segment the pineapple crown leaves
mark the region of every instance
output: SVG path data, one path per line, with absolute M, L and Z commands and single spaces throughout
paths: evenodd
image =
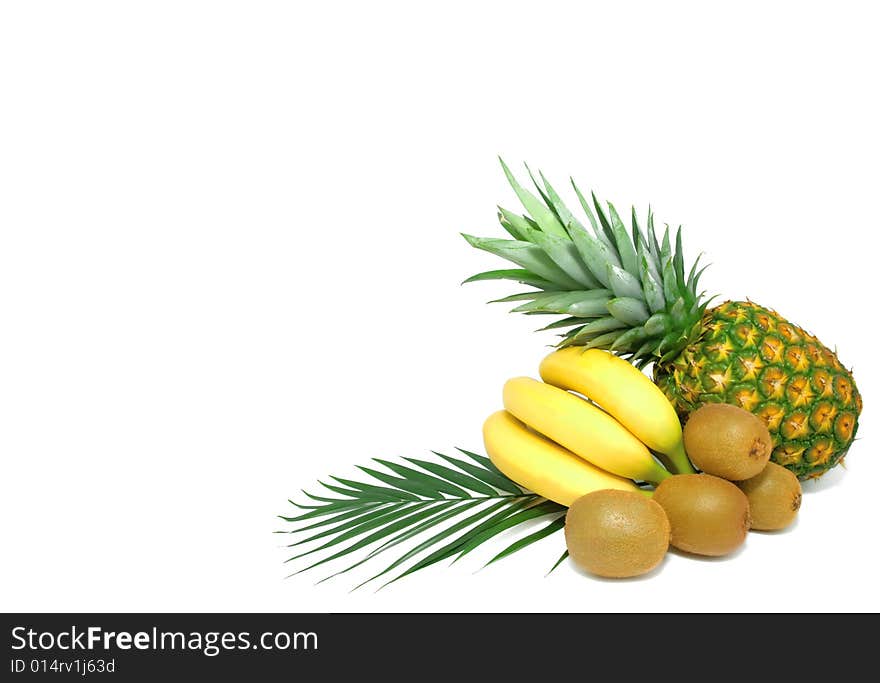
M 512 280 L 533 288 L 494 301 L 518 304 L 511 310 L 531 315 L 552 314 L 566 316 L 540 329 L 565 329 L 557 346 L 575 345 L 612 350 L 642 367 L 652 360 L 668 361 L 700 335 L 700 321 L 707 304 L 696 290 L 703 271 L 697 258 L 686 274 L 680 226 L 672 237 L 668 224 L 658 240 L 652 208 L 647 211 L 646 230 L 639 223 L 635 208 L 631 210 L 630 230 L 626 228 L 614 205 L 608 201 L 604 208 L 592 191 L 588 200 L 572 178 L 570 182 L 586 217 L 588 228 L 571 212 L 540 170 L 537 179 L 526 164 L 526 170 L 537 192 L 537 196 L 521 185 L 501 158 L 502 169 L 526 212 L 521 215 L 499 207 L 498 221 L 512 239 L 478 237 L 462 234 L 469 244 L 512 262 L 519 268 L 485 271 L 463 281 Z
M 498 470 L 487 457 L 458 448 L 468 460 L 436 453 L 439 460 L 404 458 L 407 464 L 376 458 L 373 462 L 385 469 L 363 466 L 358 468 L 378 483 L 331 477 L 334 483 L 318 482 L 336 497 L 302 492 L 313 504 L 290 503 L 302 511 L 295 516 L 279 516 L 283 521 L 292 524 L 293 528 L 276 532 L 296 535 L 297 539 L 286 547 L 298 549 L 287 561 L 309 563 L 289 576 L 298 574 L 357 553 L 359 559 L 327 576 L 319 582 L 347 573 L 380 555 L 406 542 L 411 546 L 380 571 L 358 584 L 356 588 L 384 577 L 383 587 L 419 570 L 448 559 L 455 562 L 504 531 L 543 518 L 549 522 L 505 547 L 488 561 L 487 566 L 563 529 L 566 507 L 522 489 Z M 564 552 L 550 572 L 565 558 Z

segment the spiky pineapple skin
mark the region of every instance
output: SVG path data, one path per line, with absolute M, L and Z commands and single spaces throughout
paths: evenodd
M 689 414 L 705 403 L 720 402 L 738 405 L 761 417 L 766 423 L 774 441 L 773 461 L 789 469 L 802 479 L 819 477 L 842 460 L 856 435 L 862 400 L 852 375 L 841 363 L 835 354 L 816 338 L 769 309 L 749 301 L 728 301 L 703 313 L 701 337 L 673 360 L 654 366 L 654 380 L 672 402 L 684 422 Z

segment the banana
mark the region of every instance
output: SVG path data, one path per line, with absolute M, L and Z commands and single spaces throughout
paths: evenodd
M 598 467 L 621 477 L 657 483 L 671 475 L 655 461 L 645 445 L 612 417 L 587 401 L 565 390 L 528 377 L 518 377 L 507 381 L 503 389 L 504 408 L 515 417 L 536 431 Z
M 549 354 L 541 363 L 539 372 L 544 381 L 557 387 L 578 392 L 598 404 L 651 449 L 666 456 L 676 473 L 691 473 L 695 471 L 687 458 L 682 439 L 682 429 L 674 408 L 662 392 L 649 378 L 627 361 L 605 350 L 570 347 Z
M 642 491 L 632 481 L 610 474 L 581 459 L 557 444 L 530 430 L 521 422 L 507 412 L 502 410 L 491 415 L 485 422 L 483 428 L 484 443 L 490 459 L 501 472 L 524 487 L 550 500 L 568 506 L 585 494 L 602 489 L 616 489 L 630 491 Z

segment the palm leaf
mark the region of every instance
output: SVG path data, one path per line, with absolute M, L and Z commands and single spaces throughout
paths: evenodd
M 477 534 L 472 535 L 463 546 L 458 549 L 458 555 L 456 561 L 489 539 L 514 526 L 533 519 L 558 512 L 560 506 L 550 501 L 545 501 L 525 508 L 480 530 Z
M 516 495 L 522 494 L 522 490 L 513 482 L 502 474 L 491 471 L 484 467 L 477 466 L 462 460 L 450 456 L 440 455 L 443 459 L 484 482 L 489 485 Z
M 385 574 L 419 553 L 462 530 L 472 526 L 471 531 L 467 532 L 450 543 L 435 551 L 384 585 L 392 583 L 413 572 L 431 565 L 454 554 L 455 550 L 463 542 L 462 537 L 467 537 L 476 529 L 480 529 L 509 514 L 509 510 L 503 508 L 507 507 L 504 501 L 497 501 L 491 505 L 455 523 L 431 537 L 405 554 L 380 573 L 367 580 L 371 581 Z M 523 504 L 520 500 L 518 505 Z
M 317 529 L 321 527 L 336 524 L 343 522 L 351 527 L 361 522 L 370 514 L 376 512 L 378 508 L 374 505 L 367 505 L 362 508 L 357 508 L 339 513 L 325 518 L 316 523 L 279 533 L 298 534 L 307 531 Z M 292 544 L 287 547 L 310 541 L 315 540 L 313 536 L 309 538 Z M 341 526 L 333 527 L 333 531 L 328 533 L 334 533 L 342 528 Z
M 292 534 L 302 532 L 335 523 L 351 517 L 360 517 L 382 503 L 374 503 L 372 504 L 367 504 L 343 511 L 339 513 L 309 525 L 290 530 L 281 531 L 275 533 L 285 533 Z M 281 517 L 286 521 L 291 522 L 296 521 L 297 518 L 285 517 Z
M 322 579 L 317 583 L 321 583 L 341 574 L 346 573 L 365 563 L 376 555 L 385 551 L 418 535 L 432 526 L 436 526 L 460 514 L 466 509 L 479 505 L 481 501 L 477 499 L 467 499 L 459 502 L 458 506 L 443 510 L 421 522 L 399 533 L 379 546 L 359 561 Z
M 569 557 L 569 553 L 566 549 L 559 558 L 554 564 L 548 572 L 547 575 L 551 574 L 561 563 Z
M 524 490 L 506 476 L 485 456 L 459 448 L 467 460 L 435 452 L 439 461 L 404 457 L 406 464 L 375 457 L 372 462 L 383 468 L 359 466 L 359 470 L 370 478 L 366 481 L 337 476 L 330 477 L 334 484 L 318 482 L 325 488 L 342 497 L 326 497 L 303 491 L 311 504 L 290 503 L 303 512 L 278 516 L 288 527 L 275 533 L 299 534 L 288 546 L 301 551 L 285 560 L 292 563 L 310 556 L 311 562 L 293 572 L 291 576 L 357 554 L 356 561 L 324 577 L 322 581 L 346 573 L 407 542 L 412 545 L 361 583 L 358 587 L 401 568 L 384 586 L 445 559 L 458 560 L 505 532 L 520 529 L 534 520 L 551 517 L 549 524 L 515 541 L 495 554 L 486 564 L 502 559 L 558 531 L 564 523 L 565 507 Z
M 565 516 L 562 514 L 541 529 L 523 538 L 516 541 L 500 552 L 489 561 L 486 566 L 512 554 L 564 528 L 565 520 Z

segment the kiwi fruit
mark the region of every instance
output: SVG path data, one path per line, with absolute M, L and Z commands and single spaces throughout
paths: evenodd
M 736 483 L 749 499 L 752 524 L 751 529 L 770 531 L 783 529 L 793 522 L 801 505 L 802 491 L 798 478 L 787 468 L 771 462 L 757 476 Z
M 627 578 L 647 573 L 660 563 L 668 550 L 670 534 L 670 524 L 662 507 L 641 492 L 606 489 L 589 493 L 574 501 L 567 512 L 564 530 L 569 557 L 582 569 L 599 576 L 611 578 Z
M 769 461 L 773 447 L 771 436 L 765 423 L 757 416 L 737 406 L 720 403 L 710 403 L 704 405 L 691 414 L 684 427 L 683 434 L 685 450 L 692 463 L 703 472 L 733 481 L 744 480 L 755 476 L 761 472 Z
M 671 476 L 663 480 L 656 489 L 652 499 L 664 509 L 671 526 L 670 544 L 678 549 L 699 555 L 718 556 L 730 553 L 743 543 L 750 527 L 750 512 L 748 499 L 743 491 L 727 480 L 704 473 Z

